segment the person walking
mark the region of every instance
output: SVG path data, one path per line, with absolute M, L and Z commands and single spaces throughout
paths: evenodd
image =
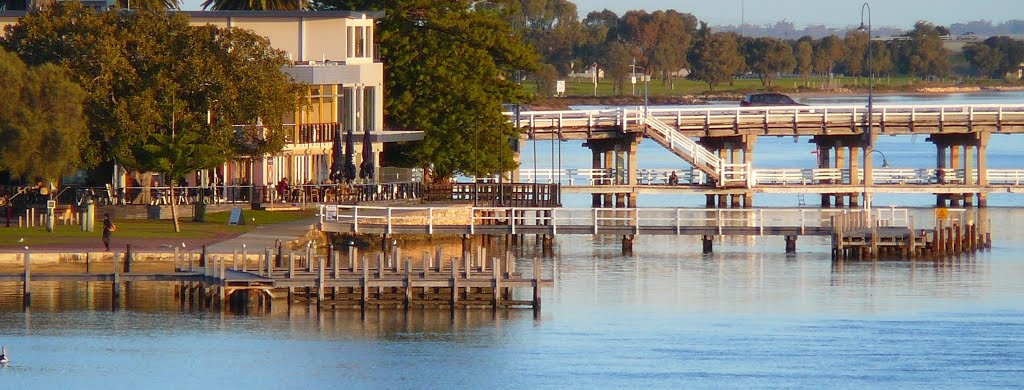
M 110 251 L 110 241 L 112 232 L 116 231 L 116 225 L 111 221 L 109 213 L 104 215 L 103 225 L 102 240 L 105 247 L 106 251 Z

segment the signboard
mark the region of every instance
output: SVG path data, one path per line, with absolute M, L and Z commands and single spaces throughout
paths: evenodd
M 632 76 L 631 78 L 631 82 L 632 84 L 636 84 L 637 82 L 637 78 L 636 76 Z
M 242 213 L 242 208 L 233 208 L 228 221 L 229 225 L 244 225 L 244 219 Z
M 46 204 L 48 209 L 54 209 L 56 206 L 56 201 L 52 200 L 48 200 Z
M 948 211 L 946 208 L 937 208 L 936 210 L 935 208 L 936 217 L 934 217 L 938 220 L 942 220 L 947 219 L 949 218 Z
M 565 80 L 557 80 L 556 83 L 556 94 L 564 96 L 566 88 L 565 85 Z

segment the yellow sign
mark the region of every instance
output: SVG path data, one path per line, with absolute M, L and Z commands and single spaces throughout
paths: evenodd
M 935 211 L 936 219 L 947 219 L 949 218 L 949 214 L 947 209 L 945 208 L 936 208 Z

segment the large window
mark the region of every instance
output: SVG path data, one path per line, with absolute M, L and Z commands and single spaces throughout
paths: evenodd
M 375 87 L 365 87 L 363 95 L 363 121 L 364 131 L 374 131 L 375 111 Z
M 368 58 L 372 57 L 372 51 L 373 37 L 372 26 L 349 26 L 347 29 L 347 58 Z
M 342 117 L 342 121 L 343 131 L 347 132 L 349 130 L 355 130 L 355 88 L 351 87 L 345 87 L 343 90 L 343 108 L 341 113 Z

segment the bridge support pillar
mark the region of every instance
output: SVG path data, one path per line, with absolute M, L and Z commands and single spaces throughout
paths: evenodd
M 743 199 L 743 208 L 753 208 L 753 195 L 755 195 L 751 192 L 747 192 L 742 195 Z
M 713 245 L 714 235 L 702 235 L 702 254 L 709 254 L 713 253 Z
M 711 209 L 715 208 L 716 206 L 716 195 L 712 194 L 707 194 L 706 196 L 705 194 L 706 200 L 706 208 Z
M 785 235 L 785 251 L 787 254 L 796 253 L 796 249 L 797 235 Z

